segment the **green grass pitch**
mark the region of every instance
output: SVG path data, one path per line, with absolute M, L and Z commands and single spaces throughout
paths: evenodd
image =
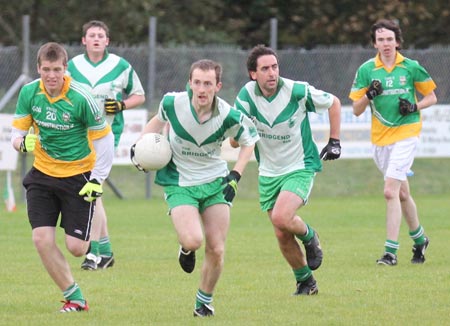
M 416 159 L 413 169 L 416 175 L 409 180 L 422 223 L 431 242 L 426 255 L 427 261 L 423 266 L 410 264 L 412 244 L 403 221 L 400 236 L 399 265 L 393 268 L 377 266 L 374 261 L 382 255 L 385 238 L 385 207 L 382 195 L 382 179 L 371 160 L 341 160 L 324 163 L 324 171 L 317 176 L 309 204 L 298 213 L 319 232 L 324 252 L 324 263 L 315 273 L 320 293 L 313 297 L 294 297 L 295 283 L 292 271 L 281 256 L 268 217 L 259 210 L 257 199 L 257 174 L 255 162 L 250 164 L 239 184 L 239 191 L 234 204 L 223 273 L 214 294 L 215 317 L 211 320 L 193 319 L 192 313 L 203 254 L 200 249 L 196 270 L 191 274 L 185 274 L 178 265 L 177 257 L 178 245 L 160 189 L 152 186 L 152 199 L 145 199 L 145 175 L 131 166 L 115 166 L 110 176 L 126 198 L 119 200 L 107 186 L 104 194 L 116 265 L 107 271 L 87 272 L 80 269 L 82 259 L 68 256 L 75 278 L 92 307 L 88 313 L 59 314 L 61 294 L 45 271 L 32 244 L 31 233 L 21 193 L 20 165 L 12 178 L 18 209 L 13 213 L 6 212 L 3 205 L 0 211 L 0 325 L 114 325 L 196 325 L 203 322 L 218 325 L 442 325 L 447 322 L 450 287 L 449 267 L 450 227 L 450 188 L 448 180 L 448 159 Z M 58 229 L 58 241 L 63 247 L 63 232 Z M 0 173 L 0 184 L 4 185 L 5 173 Z
M 106 202 L 111 238 L 117 261 L 114 267 L 104 271 L 89 272 L 80 270 L 81 258 L 68 258 L 75 276 L 91 306 L 88 313 L 59 314 L 61 294 L 44 270 L 31 241 L 31 233 L 23 204 L 19 204 L 16 213 L 1 213 L 0 250 L 1 270 L 0 320 L 2 325 L 61 325 L 65 323 L 73 325 L 194 325 L 205 322 L 217 325 L 441 325 L 447 320 L 450 288 L 449 265 L 450 229 L 448 193 L 443 195 L 424 195 L 416 198 L 422 222 L 431 241 L 424 266 L 410 264 L 412 241 L 408 238 L 406 224 L 402 224 L 398 267 L 376 266 L 375 261 L 382 254 L 385 237 L 384 214 L 384 201 L 380 196 L 340 197 L 312 197 L 309 205 L 299 211 L 300 215 L 319 231 L 324 252 L 324 263 L 315 273 L 319 288 L 319 295 L 311 297 L 294 297 L 295 283 L 292 272 L 280 254 L 271 226 L 265 214 L 260 211 L 256 200 L 237 197 L 233 208 L 224 270 L 214 295 L 215 317 L 210 321 L 193 319 L 192 313 L 203 254 L 199 250 L 196 270 L 191 274 L 185 274 L 178 265 L 177 256 L 178 245 L 164 202 L 159 198 L 131 200 L 110 199 Z M 58 241 L 62 244 L 62 232 L 58 230 Z

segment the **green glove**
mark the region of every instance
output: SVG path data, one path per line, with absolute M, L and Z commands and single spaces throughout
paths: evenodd
M 34 151 L 36 142 L 37 140 L 37 135 L 34 134 L 34 128 L 31 126 L 27 135 L 25 136 L 24 136 L 19 148 L 20 152 L 30 152 Z
M 103 190 L 101 185 L 96 179 L 92 179 L 86 183 L 80 191 L 79 194 L 80 196 L 85 195 L 84 200 L 88 202 L 91 202 L 102 196 Z

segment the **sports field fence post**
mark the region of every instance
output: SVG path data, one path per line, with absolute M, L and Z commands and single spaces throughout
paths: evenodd
M 148 117 L 149 119 L 152 115 L 151 114 L 152 109 L 154 88 L 155 78 L 155 71 L 156 49 L 156 36 L 157 22 L 157 18 L 152 15 L 149 19 L 149 48 L 148 81 L 148 86 L 146 98 L 147 103 Z M 146 173 L 145 184 L 146 193 L 145 194 L 146 199 L 150 199 L 152 195 L 151 178 L 151 172 Z

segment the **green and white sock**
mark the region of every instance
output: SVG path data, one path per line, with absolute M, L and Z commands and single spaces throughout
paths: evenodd
M 108 236 L 107 236 L 99 239 L 99 252 L 101 256 L 111 257 L 112 255 L 112 253 L 111 244 Z
M 85 300 L 81 291 L 81 290 L 76 282 L 66 289 L 63 293 L 64 298 L 69 301 L 77 301 L 83 304 L 85 304 Z
M 397 255 L 397 252 L 399 248 L 399 242 L 391 240 L 386 240 L 385 245 L 385 252 L 391 253 L 395 255 Z
M 212 294 L 210 294 L 206 293 L 199 289 L 198 290 L 196 296 L 196 300 L 195 307 L 196 309 L 200 308 L 202 304 L 211 304 L 212 300 L 213 302 Z
M 412 231 L 409 232 L 409 235 L 414 242 L 415 244 L 422 245 L 424 242 L 425 244 L 425 236 L 423 227 L 420 224 L 419 226 L 416 230 Z
M 307 266 L 305 266 L 299 269 L 293 269 L 294 274 L 297 282 L 302 282 L 309 278 L 312 274 L 312 273 L 311 269 Z

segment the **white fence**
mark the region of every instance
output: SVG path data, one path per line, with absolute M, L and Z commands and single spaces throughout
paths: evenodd
M 436 105 L 423 111 L 422 110 L 423 126 L 417 157 L 450 157 L 450 105 Z M 360 117 L 355 117 L 350 106 L 343 106 L 341 119 L 341 134 L 342 158 L 347 159 L 369 158 L 372 156 L 370 138 L 371 116 L 369 108 Z M 124 111 L 125 117 L 125 128 L 115 154 L 114 165 L 124 165 L 131 164 L 129 156 L 129 149 L 139 136 L 148 119 L 146 110 L 140 109 Z M 10 134 L 12 118 L 12 114 L 0 114 L 0 170 L 16 170 L 18 154 L 12 147 L 10 141 Z M 327 114 L 321 115 L 311 114 L 310 119 L 314 136 L 320 149 L 327 143 L 329 135 L 329 123 Z M 226 140 L 224 143 L 222 157 L 230 161 L 236 160 L 238 149 L 232 149 Z

